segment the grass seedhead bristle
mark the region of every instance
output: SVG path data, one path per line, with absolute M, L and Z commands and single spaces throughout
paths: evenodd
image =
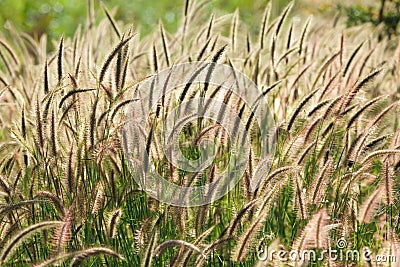
M 61 85 L 61 82 L 63 74 L 63 59 L 64 41 L 64 36 L 62 36 L 60 42 L 58 51 L 57 64 L 57 69 L 58 85 Z M 47 69 L 47 65 L 46 63 L 46 67 Z M 45 73 L 47 70 L 46 68 Z
M 118 37 L 119 38 L 121 38 L 121 35 L 116 23 L 113 18 L 113 17 L 109 12 L 104 3 L 105 2 L 101 2 L 101 6 L 105 13 L 107 17 L 107 18 L 112 26 L 112 27 L 114 31 Z
M 130 36 L 125 39 L 120 41 L 120 42 L 113 50 L 107 58 L 104 63 L 101 69 L 99 76 L 99 84 L 101 84 L 103 80 L 107 70 L 112 60 L 118 53 L 133 37 L 134 36 Z

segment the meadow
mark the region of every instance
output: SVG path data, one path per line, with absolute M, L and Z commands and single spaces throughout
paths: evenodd
M 88 6 L 86 23 L 78 26 L 73 36 L 48 37 L 45 33 L 36 39 L 8 24 L 0 38 L 0 266 L 388 266 L 399 266 L 400 258 L 399 176 L 400 164 L 399 96 L 400 92 L 400 45 L 398 35 L 388 35 L 382 25 L 363 24 L 346 28 L 345 18 L 340 16 L 320 18 L 293 15 L 293 2 L 289 3 L 278 16 L 273 14 L 271 3 L 266 3 L 257 29 L 242 21 L 240 8 L 229 14 L 220 15 L 210 12 L 207 2 L 186 0 L 175 32 L 167 31 L 161 21 L 146 35 L 138 34 L 137 27 L 116 19 L 105 4 L 96 10 L 93 4 Z M 218 86 L 207 84 L 192 84 L 174 91 L 160 101 L 141 127 L 152 169 L 169 182 L 184 186 L 199 186 L 212 182 L 227 166 L 233 151 L 223 129 L 213 120 L 191 120 L 179 134 L 180 146 L 186 159 L 199 159 L 201 141 L 213 141 L 216 154 L 209 167 L 201 173 L 184 171 L 170 162 L 161 144 L 163 129 L 152 127 L 163 124 L 171 110 L 183 101 L 203 97 L 222 100 L 242 119 L 249 134 L 250 148 L 244 174 L 236 186 L 221 198 L 201 206 L 187 207 L 170 205 L 150 196 L 135 179 L 130 162 L 138 159 L 126 157 L 123 130 L 127 107 L 133 104 L 144 107 L 148 104 L 136 92 L 139 84 L 164 70 L 182 63 L 200 61 L 226 65 L 243 73 L 259 88 L 275 122 L 276 145 L 268 169 L 263 168 L 261 139 L 262 133 L 253 119 L 253 110 L 236 95 L 227 93 Z M 319 255 L 329 248 L 340 251 L 353 250 L 361 254 L 357 260 L 327 257 L 320 260 L 281 261 L 276 255 L 268 261 L 260 260 L 260 253 L 266 249 L 280 251 L 314 251 Z M 257 190 L 251 190 L 252 179 L 261 173 L 263 179 Z M 385 255 L 386 259 L 376 263 L 377 255 Z M 368 251 L 371 261 L 362 257 Z M 98 13 L 106 16 L 98 21 Z

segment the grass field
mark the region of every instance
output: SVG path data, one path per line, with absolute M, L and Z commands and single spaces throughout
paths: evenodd
M 368 24 L 346 28 L 344 17 L 308 18 L 295 17 L 292 2 L 278 15 L 271 14 L 271 4 L 263 6 L 262 16 L 256 28 L 242 21 L 240 10 L 228 15 L 211 14 L 206 2 L 186 1 L 175 32 L 168 32 L 160 22 L 146 35 L 139 35 L 131 25 L 115 19 L 107 8 L 89 9 L 85 24 L 77 28 L 75 35 L 48 39 L 45 33 L 37 40 L 9 25 L 0 38 L 0 239 L 0 266 L 313 266 L 399 266 L 400 256 L 399 178 L 400 162 L 399 100 L 400 86 L 400 48 L 398 35 L 386 36 L 382 27 Z M 179 133 L 180 146 L 186 159 L 199 160 L 203 140 L 211 141 L 215 157 L 203 172 L 188 172 L 174 165 L 161 145 L 164 133 L 162 126 L 174 109 L 185 100 L 199 98 L 220 99 L 238 115 L 249 134 L 249 149 L 244 173 L 237 185 L 219 200 L 201 206 L 191 207 L 173 206 L 151 197 L 135 179 L 135 165 L 149 164 L 152 171 L 172 183 L 184 186 L 198 186 L 210 183 L 229 166 L 229 159 L 234 152 L 225 132 L 216 121 L 193 119 Z M 145 162 L 124 153 L 123 146 L 137 147 L 139 142 L 124 139 L 122 129 L 126 121 L 126 108 L 133 104 L 139 109 L 148 105 L 137 89 L 140 84 L 166 69 L 183 62 L 210 62 L 232 67 L 249 77 L 262 92 L 260 97 L 267 102 L 275 122 L 276 147 L 268 169 L 263 164 L 262 130 L 253 117 L 253 110 L 237 95 L 228 93 L 212 83 L 178 87 L 155 105 L 149 116 L 138 125 L 141 132 L 136 140 L 144 140 L 150 162 Z M 322 259 L 302 259 L 283 261 L 276 252 L 268 261 L 261 260 L 266 248 L 270 251 L 312 251 Z M 336 258 L 324 255 L 329 248 L 340 252 L 357 251 L 360 259 Z M 262 177 L 262 182 L 254 193 L 250 186 L 254 177 Z M 105 18 L 98 21 L 98 12 Z

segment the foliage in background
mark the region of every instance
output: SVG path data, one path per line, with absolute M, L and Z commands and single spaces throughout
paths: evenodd
M 57 38 L 63 34 L 66 36 L 72 36 L 76 30 L 78 24 L 82 24 L 86 23 L 87 11 L 87 0 L 43 0 L 39 1 L 21 0 L 0 0 L 0 27 L 3 28 L 8 20 L 12 22 L 17 29 L 28 33 L 33 36 L 38 37 L 46 32 L 51 38 Z M 104 4 L 112 10 L 115 11 L 114 15 L 115 19 L 123 21 L 126 24 L 132 24 L 136 27 L 141 27 L 141 33 L 146 34 L 154 30 L 160 19 L 168 31 L 176 31 L 179 16 L 183 7 L 182 1 L 157 0 L 156 1 L 140 0 L 104 0 Z M 236 8 L 240 9 L 243 20 L 250 24 L 256 25 L 258 19 L 261 19 L 262 11 L 265 1 L 261 0 L 212 0 L 207 6 L 208 11 L 212 10 L 220 14 L 234 12 Z M 274 12 L 275 15 L 290 1 L 288 0 L 273 0 Z M 101 1 L 94 1 L 95 9 L 99 9 Z M 100 15 L 104 18 L 104 13 Z
M 366 23 L 371 23 L 376 26 L 381 24 L 385 27 L 386 35 L 391 36 L 398 33 L 398 27 L 400 20 L 400 0 L 379 0 L 381 1 L 376 1 L 376 5 L 367 5 L 363 4 L 351 5 L 344 6 L 339 4 L 338 7 L 345 15 L 347 19 L 346 25 L 349 27 Z

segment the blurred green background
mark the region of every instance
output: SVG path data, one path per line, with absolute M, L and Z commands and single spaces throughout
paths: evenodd
M 10 21 L 17 30 L 26 32 L 34 37 L 38 37 L 44 33 L 48 34 L 50 39 L 59 39 L 61 35 L 72 36 L 79 24 L 85 24 L 88 10 L 88 2 L 93 1 L 96 19 L 100 20 L 106 16 L 101 7 L 101 1 L 96 0 L 0 0 L 0 26 L 3 33 L 6 26 L 6 21 Z M 308 15 L 312 14 L 318 17 L 332 17 L 339 12 L 346 20 L 346 24 L 350 26 L 365 23 L 371 23 L 375 25 L 384 24 L 388 35 L 397 33 L 400 22 L 400 0 L 354 0 L 350 1 L 336 0 L 297 0 L 291 14 Z M 168 31 L 174 32 L 182 15 L 185 0 L 103 0 L 104 5 L 113 13 L 115 19 L 123 21 L 125 25 L 133 24 L 137 30 L 140 26 L 141 35 L 148 33 L 158 26 L 158 21 L 162 20 Z M 197 0 L 198 1 L 209 1 L 205 8 L 209 13 L 214 12 L 217 16 L 234 12 L 236 8 L 240 8 L 240 18 L 253 29 L 258 29 L 267 3 L 272 1 L 272 18 L 277 16 L 291 0 Z M 383 9 L 381 3 L 386 3 Z
M 45 32 L 52 37 L 58 38 L 62 33 L 69 37 L 74 33 L 79 23 L 84 24 L 86 20 L 88 0 L 41 0 L 37 1 L 27 0 L 0 0 L 0 25 L 3 31 L 7 19 L 19 30 L 27 32 L 33 36 L 39 36 Z M 166 26 L 167 30 L 174 31 L 181 16 L 184 4 L 184 0 L 104 0 L 103 2 L 110 12 L 116 8 L 115 18 L 122 21 L 126 24 L 133 23 L 136 27 L 141 24 L 141 34 L 149 33 L 153 27 L 157 27 L 158 21 L 161 19 Z M 262 0 L 213 0 L 207 5 L 207 9 L 212 10 L 218 14 L 229 13 L 234 12 L 238 6 L 240 9 L 240 15 L 243 20 L 250 24 L 259 25 L 259 20 L 268 1 Z M 273 0 L 273 14 L 279 12 L 290 0 Z M 103 18 L 105 15 L 100 6 L 100 1 L 94 0 L 94 4 L 97 18 Z

